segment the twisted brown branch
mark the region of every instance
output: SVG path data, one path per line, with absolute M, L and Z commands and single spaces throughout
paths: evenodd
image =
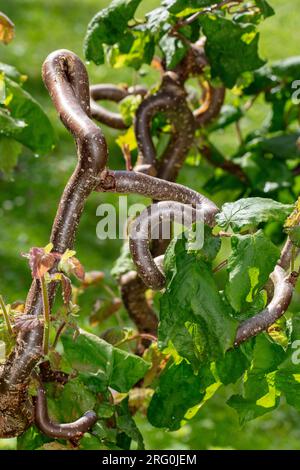
M 101 131 L 90 118 L 88 77 L 84 66 L 77 56 L 70 51 L 62 50 L 50 54 L 43 65 L 43 78 L 56 108 L 64 125 L 73 135 L 76 142 L 78 157 L 78 162 L 75 170 L 64 190 L 52 228 L 51 239 L 54 251 L 62 253 L 73 246 L 76 230 L 87 198 L 97 184 L 97 177 L 106 164 L 107 158 L 107 152 L 106 143 Z M 0 370 L 0 437 L 11 437 L 21 434 L 30 424 L 33 420 L 33 410 L 31 401 L 28 397 L 28 387 L 32 371 L 42 355 L 41 348 L 43 333 L 40 325 L 28 332 L 19 334 L 16 347 L 14 351 Z M 33 315 L 42 315 L 42 297 L 39 282 L 34 279 L 26 303 L 26 313 Z M 55 283 L 51 283 L 49 287 L 49 296 L 50 306 L 53 302 L 56 288 Z
M 204 102 L 202 106 L 193 112 L 197 127 L 204 127 L 211 123 L 219 114 L 224 103 L 225 97 L 225 87 L 222 86 L 218 87 L 214 87 L 208 82 L 208 86 L 205 92 L 204 97 Z
M 163 288 L 165 284 L 165 276 L 157 266 L 153 258 L 149 248 L 150 241 L 156 231 L 156 235 L 159 239 L 163 238 L 160 232 L 160 228 L 165 229 L 164 222 L 170 223 L 174 221 L 187 227 L 189 227 L 196 221 L 196 217 L 203 221 L 201 211 L 186 205 L 177 202 L 165 201 L 152 205 L 143 211 L 135 220 L 130 229 L 130 235 L 129 239 L 132 258 L 136 266 L 138 274 L 147 286 L 155 290 L 159 290 Z M 168 238 L 170 237 L 170 233 L 168 233 Z
M 35 413 L 35 422 L 39 429 L 46 435 L 53 438 L 70 440 L 71 439 L 78 439 L 96 423 L 97 419 L 96 413 L 92 411 L 88 411 L 80 418 L 72 423 L 60 424 L 53 422 L 49 417 L 47 404 L 46 393 L 42 383 L 40 383 L 37 390 Z
M 298 277 L 298 273 L 293 273 L 289 276 L 287 276 L 285 270 L 281 267 L 278 264 L 270 277 L 274 286 L 274 293 L 272 299 L 266 308 L 259 313 L 243 322 L 239 327 L 236 335 L 235 344 L 236 346 L 265 330 L 266 330 L 280 318 L 287 310 L 291 302 L 295 284 Z
M 132 171 L 119 171 L 105 170 L 101 175 L 99 184 L 96 189 L 98 191 L 106 191 L 121 194 L 131 194 L 129 193 L 139 194 L 160 201 L 173 201 L 184 204 L 196 205 L 201 207 L 205 223 L 211 226 L 215 225 L 214 218 L 219 209 L 214 203 L 204 196 L 199 193 L 184 186 L 147 175 Z
M 225 94 L 224 88 L 218 89 L 211 88 L 211 92 L 206 100 L 206 108 L 201 107 L 198 111 L 192 114 L 187 104 L 184 83 L 190 76 L 201 75 L 208 63 L 204 50 L 204 42 L 200 41 L 195 44 L 190 44 L 186 56 L 175 68 L 173 72 L 164 72 L 161 87 L 156 94 L 148 96 L 140 106 L 136 114 L 135 129 L 140 154 L 136 168 L 136 171 L 147 173 L 169 181 L 175 181 L 181 167 L 194 140 L 194 134 L 197 127 L 207 125 L 216 117 L 223 103 Z M 155 313 L 145 295 L 147 288 L 134 272 L 120 278 L 120 283 L 123 301 L 132 319 L 136 322 L 140 331 L 149 331 L 157 321 Z M 156 151 L 153 142 L 150 128 L 152 119 L 159 112 L 163 112 L 169 119 L 174 127 L 169 143 L 160 160 L 157 161 Z M 169 240 L 153 240 L 152 251 L 154 256 L 164 253 Z M 135 180 L 135 188 L 151 187 L 144 182 L 140 184 Z M 149 196 L 156 200 L 162 200 L 152 192 Z M 143 329 L 141 329 L 141 318 L 143 318 Z M 138 305 L 136 301 L 137 296 L 140 301 Z M 178 200 L 172 197 L 171 200 Z
M 91 115 L 98 121 L 112 128 L 119 129 L 127 129 L 128 127 L 120 113 L 113 112 L 96 103 L 96 101 L 104 100 L 118 103 L 126 97 L 130 95 L 136 95 L 145 96 L 147 93 L 147 89 L 142 86 L 138 86 L 127 88 L 118 86 L 111 84 L 100 84 L 90 86 L 91 106 Z
M 139 151 L 139 158 L 136 170 L 158 176 L 163 179 L 167 179 L 171 181 L 175 180 L 194 138 L 194 119 L 192 113 L 186 103 L 186 93 L 178 80 L 178 76 L 172 72 L 166 72 L 163 77 L 161 86 L 159 90 L 156 94 L 148 96 L 141 104 L 136 114 L 135 126 L 135 130 Z M 160 112 L 164 113 L 170 121 L 172 126 L 172 136 L 169 144 L 160 161 L 158 163 L 156 151 L 151 134 L 151 123 L 154 116 Z

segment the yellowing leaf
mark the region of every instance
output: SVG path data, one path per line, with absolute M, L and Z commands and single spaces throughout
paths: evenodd
M 137 147 L 136 136 L 135 138 L 134 128 L 132 127 L 130 127 L 126 133 L 120 136 L 116 139 L 116 143 L 118 144 L 121 149 L 125 146 L 123 145 L 128 145 L 130 151 L 132 151 L 136 149 Z
M 44 248 L 45 253 L 49 253 L 51 252 L 53 248 L 53 244 L 52 243 L 48 243 L 50 244 L 47 244 Z
M 293 211 L 286 220 L 284 226 L 286 228 L 291 228 L 296 226 L 299 225 L 300 221 L 300 197 L 299 197 L 296 203 L 295 207 Z
M 4 13 L 0 12 L 0 42 L 2 42 L 5 44 L 9 44 L 12 40 L 14 37 L 14 24 Z
M 74 256 L 76 253 L 76 251 L 67 249 L 63 254 L 61 258 L 61 262 L 65 262 L 66 261 L 70 258 Z

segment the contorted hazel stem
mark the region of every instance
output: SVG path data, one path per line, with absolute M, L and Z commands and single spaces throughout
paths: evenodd
M 70 439 L 78 439 L 96 423 L 97 419 L 96 413 L 92 411 L 87 411 L 81 418 L 71 423 L 65 424 L 59 424 L 52 421 L 49 417 L 45 390 L 41 382 L 37 390 L 35 413 L 35 423 L 42 432 L 49 437 L 53 438 L 69 440 Z
M 210 93 L 206 93 L 203 105 L 192 114 L 186 102 L 186 92 L 184 88 L 185 81 L 191 76 L 201 75 L 208 63 L 204 50 L 203 41 L 190 45 L 187 55 L 176 67 L 172 73 L 164 71 L 160 88 L 154 95 L 148 95 L 136 112 L 135 131 L 140 154 L 135 170 L 156 176 L 163 179 L 171 181 L 175 180 L 193 142 L 196 128 L 208 125 L 218 114 L 225 98 L 225 88 L 216 89 L 211 86 L 209 88 Z M 123 275 L 120 279 L 122 298 L 130 316 L 140 331 L 156 333 L 154 328 L 157 323 L 157 318 L 150 301 L 146 298 L 145 293 L 147 288 L 134 271 Z M 154 116 L 159 112 L 165 113 L 172 125 L 172 131 L 169 144 L 158 162 L 150 130 L 150 125 Z M 168 244 L 168 240 L 154 240 L 152 250 L 154 256 L 159 255 L 164 252 Z
M 236 346 L 261 332 L 266 330 L 280 318 L 287 310 L 291 302 L 294 288 L 299 274 L 293 272 L 287 276 L 286 272 L 281 266 L 277 265 L 270 277 L 274 286 L 274 291 L 273 298 L 264 310 L 243 322 L 238 329 L 235 341 Z
M 118 103 L 126 97 L 130 95 L 139 95 L 143 97 L 147 94 L 147 89 L 142 86 L 136 86 L 128 88 L 118 86 L 111 84 L 99 84 L 90 86 L 91 106 L 91 115 L 98 121 L 112 128 L 119 129 L 127 129 L 128 127 L 120 113 L 113 112 L 96 103 L 98 101 L 112 101 Z
M 165 278 L 161 271 L 157 266 L 152 256 L 149 248 L 150 240 L 154 234 L 159 238 L 161 229 L 166 231 L 170 226 L 170 222 L 176 222 L 189 228 L 197 219 L 203 221 L 203 215 L 201 211 L 189 206 L 177 202 L 165 201 L 152 205 L 143 211 L 135 220 L 130 228 L 130 232 L 129 241 L 132 258 L 137 268 L 138 273 L 145 284 L 152 289 L 159 290 L 163 288 L 165 284 Z M 170 230 L 168 233 L 168 238 L 170 238 Z M 167 228 L 165 222 L 169 223 Z
M 218 210 L 217 206 L 207 198 L 196 192 L 184 186 L 166 181 L 133 171 L 114 171 L 109 170 L 102 172 L 99 185 L 97 191 L 107 191 L 121 194 L 132 193 L 139 194 L 157 200 L 172 200 L 184 204 L 199 205 L 203 208 L 206 215 L 206 220 L 209 225 L 214 225 L 214 217 Z M 157 329 L 157 317 L 151 305 L 151 301 L 144 295 L 147 287 L 135 270 L 122 275 L 119 281 L 123 302 L 127 310 L 130 317 L 136 325 L 139 331 L 148 333 L 155 334 Z M 168 242 L 168 240 L 163 240 L 163 242 Z M 163 252 L 165 247 L 161 247 Z
M 175 180 L 187 153 L 193 142 L 195 128 L 193 115 L 186 102 L 186 93 L 179 80 L 177 75 L 172 72 L 166 72 L 163 76 L 161 85 L 157 93 L 153 95 L 149 95 L 142 103 L 137 110 L 135 122 L 135 132 L 138 144 L 139 152 L 139 157 L 136 170 L 144 172 L 171 181 Z M 153 141 L 151 134 L 151 121 L 158 112 L 164 113 L 171 123 L 172 129 L 170 142 L 162 157 L 160 162 L 157 161 L 157 156 Z
M 173 201 L 184 204 L 189 204 L 195 207 L 201 208 L 205 223 L 213 227 L 215 223 L 214 217 L 220 209 L 210 200 L 201 194 L 182 185 L 163 180 L 133 171 L 117 171 L 107 170 L 102 172 L 100 178 L 100 182 L 96 189 L 98 191 L 104 191 L 125 194 L 133 193 L 149 197 L 155 200 L 164 201 Z
M 193 113 L 197 127 L 204 127 L 216 118 L 219 114 L 224 103 L 225 97 L 225 88 L 222 86 L 218 87 L 214 87 L 208 82 L 204 95 L 204 101 L 202 106 L 193 112 Z
M 62 253 L 73 246 L 77 227 L 87 198 L 97 185 L 97 177 L 106 165 L 107 157 L 107 150 L 106 143 L 101 131 L 90 118 L 89 89 L 88 77 L 84 66 L 78 57 L 70 51 L 60 50 L 49 55 L 43 66 L 43 78 L 55 106 L 64 125 L 73 135 L 76 143 L 78 158 L 78 163 L 64 190 L 52 228 L 51 239 L 54 251 Z M 13 437 L 19 435 L 30 425 L 34 418 L 33 413 L 32 403 L 28 396 L 28 387 L 32 371 L 43 354 L 41 348 L 43 335 L 42 326 L 37 326 L 27 333 L 19 333 L 15 350 L 0 369 L 0 437 Z M 38 316 L 42 314 L 42 298 L 40 286 L 38 280 L 34 280 L 30 289 L 26 303 L 26 313 Z M 53 302 L 56 288 L 55 283 L 50 283 L 49 288 L 49 296 L 50 306 Z

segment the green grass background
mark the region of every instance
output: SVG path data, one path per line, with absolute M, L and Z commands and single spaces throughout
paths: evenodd
M 24 150 L 14 175 L 14 182 L 0 178 L 0 291 L 8 302 L 19 299 L 24 299 L 31 280 L 27 264 L 19 253 L 28 251 L 31 246 L 42 246 L 47 244 L 52 221 L 60 194 L 75 164 L 76 157 L 72 138 L 59 121 L 41 79 L 41 65 L 48 54 L 55 49 L 69 48 L 83 58 L 82 44 L 88 22 L 97 11 L 110 3 L 106 0 L 1 0 L 0 8 L 14 21 L 16 28 L 16 39 L 8 46 L 0 45 L 0 61 L 14 65 L 29 78 L 24 87 L 39 100 L 50 117 L 57 134 L 57 144 L 55 150 L 47 156 L 40 157 Z M 177 432 L 170 433 L 152 428 L 143 416 L 137 415 L 137 421 L 145 437 L 147 449 L 204 449 L 219 448 L 250 449 L 300 449 L 300 418 L 297 412 L 283 404 L 276 411 L 240 428 L 235 412 L 225 405 L 226 393 L 222 392 L 210 401 L 191 422 Z M 300 0 L 269 0 L 276 11 L 276 16 L 269 19 L 261 26 L 261 56 L 266 59 L 275 60 L 300 53 Z M 77 253 L 87 270 L 92 269 L 104 270 L 108 273 L 117 256 L 120 245 L 119 241 L 99 241 L 96 237 L 96 208 L 101 202 L 116 201 L 116 196 L 95 194 L 89 199 L 79 230 L 76 247 Z M 155 72 L 150 72 L 144 77 L 139 77 L 132 69 L 112 70 L 105 66 L 97 67 L 89 63 L 87 66 L 91 83 L 111 82 L 132 84 L 138 81 L 151 85 Z M 110 150 L 110 168 L 122 168 L 123 162 L 119 150 L 115 143 L 117 133 L 104 128 Z M 196 189 L 200 189 L 203 176 L 200 168 L 186 168 L 181 176 L 181 181 Z M 264 117 L 264 107 L 259 103 L 243 127 L 259 126 Z M 215 138 L 227 152 L 232 148 L 233 137 L 230 133 L 220 134 Z M 139 15 L 159 4 L 159 1 L 146 0 L 139 10 Z M 87 313 L 93 298 L 98 295 L 96 291 L 93 295 L 85 299 L 82 314 Z M 2 448 L 14 447 L 15 441 L 0 442 Z M 224 200 L 228 195 L 222 194 Z

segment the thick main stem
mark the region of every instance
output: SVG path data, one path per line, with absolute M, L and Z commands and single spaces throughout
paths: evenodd
M 52 53 L 43 64 L 43 78 L 62 121 L 75 138 L 78 154 L 78 164 L 63 193 L 53 225 L 51 236 L 54 251 L 61 253 L 73 246 L 76 232 L 86 199 L 93 190 L 97 184 L 97 177 L 106 164 L 107 158 L 107 150 L 106 143 L 101 131 L 90 119 L 89 94 L 89 88 L 88 79 L 85 67 L 76 55 L 69 51 L 63 50 Z M 0 371 L 0 437 L 13 437 L 22 433 L 31 423 L 33 419 L 32 403 L 28 396 L 28 386 L 32 371 L 42 355 L 43 327 L 39 325 L 30 331 L 18 335 L 16 348 Z M 43 301 L 41 289 L 39 283 L 34 279 L 26 301 L 26 313 L 37 315 L 43 314 Z M 54 299 L 56 288 L 56 283 L 50 283 L 48 292 L 50 309 Z

